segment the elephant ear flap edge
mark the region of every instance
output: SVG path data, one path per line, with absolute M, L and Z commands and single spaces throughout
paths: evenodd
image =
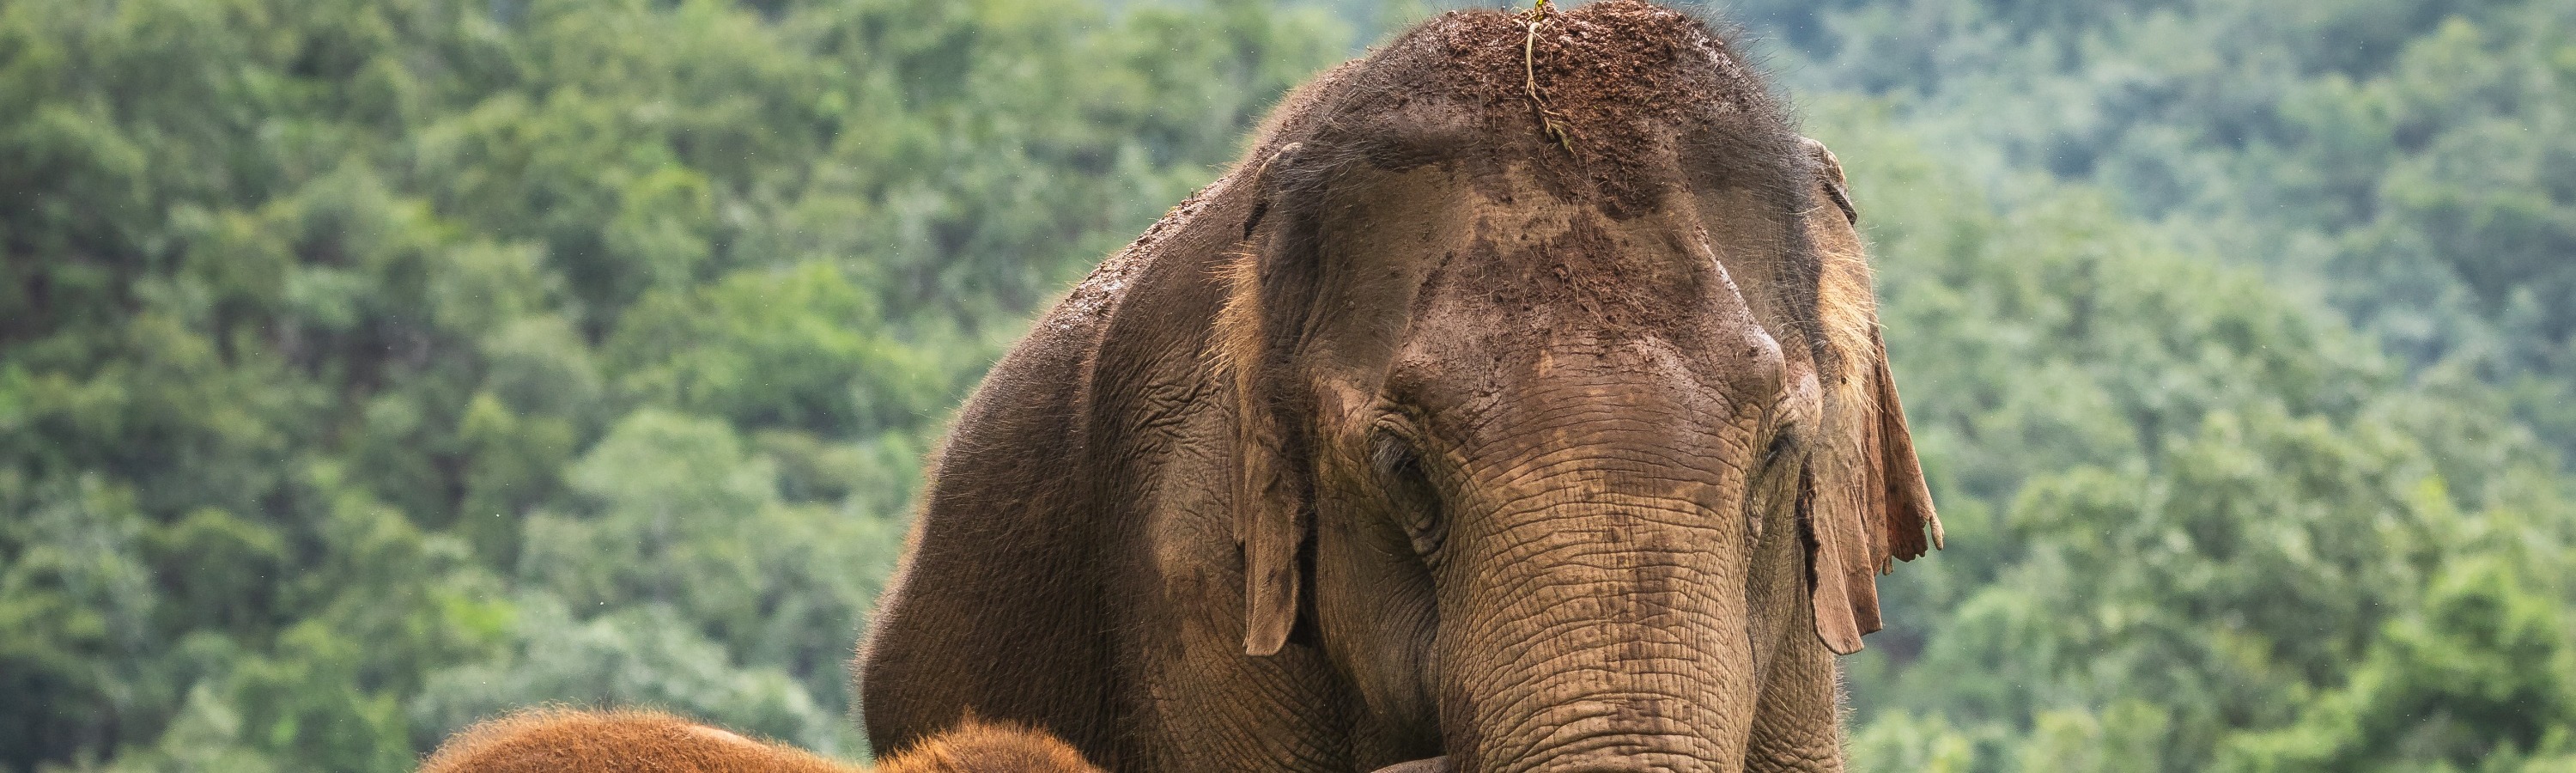
M 1911 560 L 1940 545 L 1943 536 L 1912 441 L 1878 327 L 1871 279 L 1838 161 L 1821 143 L 1803 139 L 1820 179 L 1816 194 L 1839 206 L 1834 217 L 1810 217 L 1807 224 L 1824 264 L 1820 274 L 1819 313 L 1835 356 L 1835 386 L 1829 390 L 1819 447 L 1810 464 L 1800 511 L 1809 528 L 1812 612 L 1818 637 L 1838 655 L 1862 650 L 1861 636 L 1883 628 L 1874 578 L 1891 570 L 1895 560 Z
M 1243 555 L 1246 654 L 1258 657 L 1274 655 L 1283 648 L 1297 620 L 1302 582 L 1300 554 L 1307 529 L 1304 501 L 1283 448 L 1286 437 L 1264 383 L 1270 374 L 1272 341 L 1263 289 L 1261 244 L 1269 239 L 1263 224 L 1270 208 L 1276 169 L 1293 160 L 1301 145 L 1291 142 L 1267 158 L 1248 175 L 1249 212 L 1242 227 L 1244 242 L 1224 264 L 1228 296 L 1217 323 L 1215 363 L 1220 379 L 1229 388 L 1236 435 L 1230 497 L 1235 534 Z
M 1243 554 L 1246 654 L 1259 657 L 1277 654 L 1284 646 L 1296 621 L 1301 583 L 1299 555 L 1305 530 L 1303 505 L 1287 473 L 1288 467 L 1279 451 L 1280 434 L 1257 394 L 1239 398 L 1237 464 L 1233 490 L 1234 519 Z
M 1867 372 L 1851 376 L 1869 382 L 1837 406 L 1826 428 L 1826 453 L 1819 454 L 1809 474 L 1809 491 L 1803 502 L 1812 541 L 1812 604 L 1819 639 L 1839 655 L 1862 650 L 1861 636 L 1883 628 L 1874 578 L 1892 571 L 1894 561 L 1916 559 L 1941 543 L 1942 534 L 1883 351 L 1874 334 L 1875 361 Z

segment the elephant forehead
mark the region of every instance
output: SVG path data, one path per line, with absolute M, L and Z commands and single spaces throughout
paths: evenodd
M 1345 312 L 1404 303 L 1427 304 L 1442 292 L 1489 296 L 1492 313 L 1513 314 L 1556 311 L 1592 316 L 1612 326 L 1670 324 L 1687 307 L 1706 305 L 1710 293 L 1734 293 L 1719 255 L 1758 255 L 1770 261 L 1785 245 L 1758 227 L 1743 227 L 1734 215 L 1688 204 L 1725 194 L 1675 199 L 1687 203 L 1628 218 L 1611 217 L 1544 184 L 1539 173 L 1526 164 L 1489 172 L 1448 163 L 1397 172 L 1373 171 L 1349 175 L 1319 205 L 1315 225 L 1325 272 L 1332 277 L 1322 295 L 1326 310 Z M 1739 219 L 1768 222 L 1757 214 Z
M 1484 11 L 1451 13 L 1420 26 L 1344 72 L 1315 101 L 1317 116 L 1290 115 L 1285 124 L 1305 128 L 1299 139 L 1329 166 L 1360 163 L 1400 169 L 1454 157 L 1489 166 L 1534 162 L 1548 187 L 1622 218 L 1655 209 L 1666 187 L 1692 174 L 1730 179 L 1781 193 L 1778 204 L 1794 204 L 1795 186 L 1778 185 L 1802 170 L 1800 149 L 1785 112 L 1724 37 L 1690 16 L 1644 3 L 1613 0 L 1539 15 Z
M 1414 301 L 1409 330 L 1392 378 L 1484 375 L 1498 385 L 1518 381 L 1580 386 L 1588 379 L 1607 379 L 1584 389 L 1605 390 L 1654 387 L 1713 390 L 1733 400 L 1776 391 L 1783 352 L 1718 256 L 1720 250 L 1759 251 L 1759 246 L 1715 244 L 1709 231 L 1686 216 L 1615 220 L 1581 208 L 1530 206 L 1526 197 L 1509 206 L 1479 208 L 1425 274 Z
M 1735 290 L 1713 258 L 1704 237 L 1638 221 L 1618 224 L 1587 210 L 1570 210 L 1554 216 L 1523 217 L 1513 212 L 1486 212 L 1477 219 L 1460 250 L 1438 275 L 1443 290 L 1483 298 L 1489 312 L 1519 323 L 1557 322 L 1610 331 L 1687 328 L 1713 303 L 1724 303 Z
M 1319 215 L 1312 225 L 1322 277 L 1315 292 L 1308 353 L 1334 370 L 1369 371 L 1407 337 L 1501 353 L 1531 345 L 1532 333 L 1562 333 L 1594 338 L 1657 338 L 1691 347 L 1742 344 L 1744 329 L 1758 323 L 1718 256 L 1778 253 L 1779 240 L 1718 240 L 1757 230 L 1725 226 L 1712 231 L 1702 208 L 1679 205 L 1644 216 L 1616 219 L 1546 187 L 1528 167 L 1516 166 L 1490 176 L 1453 162 L 1395 172 L 1371 171 L 1349 175 L 1322 201 L 1308 202 Z

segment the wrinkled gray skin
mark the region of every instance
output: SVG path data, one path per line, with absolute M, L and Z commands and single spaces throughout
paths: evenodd
M 1051 729 L 1112 771 L 1365 771 L 1422 759 L 1400 771 L 1840 770 L 1834 654 L 1877 625 L 1864 585 L 1891 553 L 1886 513 L 1920 491 L 1868 311 L 1866 274 L 1831 155 L 1792 136 L 1696 141 L 1691 124 L 1658 128 L 1682 139 L 1634 166 L 1657 194 L 1644 211 L 1605 200 L 1601 185 L 1558 173 L 1546 139 L 1493 140 L 1481 114 L 1438 99 L 1368 102 L 1402 43 L 1293 97 L 1242 166 L 1192 199 L 1073 292 L 999 365 L 967 406 L 939 460 L 905 568 L 885 599 L 858 669 L 867 728 L 878 750 L 899 749 L 971 715 Z

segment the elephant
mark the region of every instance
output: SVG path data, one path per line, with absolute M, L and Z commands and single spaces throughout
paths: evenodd
M 422 765 L 421 773 L 571 773 L 648 770 L 669 773 L 868 773 L 869 768 L 845 764 L 786 747 L 768 744 L 657 712 L 538 709 L 480 723 L 453 736 Z M 874 773 L 1102 773 L 1061 741 L 1027 729 L 968 720 L 885 759 L 873 768 Z
M 903 561 L 882 598 L 854 667 L 867 735 L 880 748 L 902 748 L 972 715 L 1022 723 L 1059 735 L 1105 769 L 1123 771 L 1616 771 L 1840 770 L 1836 660 L 1881 626 L 1875 578 L 1939 545 L 1941 534 L 1879 335 L 1871 277 L 1838 161 L 1794 129 L 1781 102 L 1712 22 L 1636 0 L 1606 0 L 1571 9 L 1447 12 L 1293 91 L 1258 130 L 1242 159 L 1078 283 L 995 367 L 964 405 L 933 462 Z

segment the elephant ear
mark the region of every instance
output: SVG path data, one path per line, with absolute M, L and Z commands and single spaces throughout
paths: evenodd
M 1297 619 L 1302 581 L 1300 553 L 1308 529 L 1306 509 L 1294 469 L 1282 448 L 1286 438 L 1269 397 L 1252 376 L 1237 377 L 1235 413 L 1237 420 L 1236 468 L 1232 491 L 1236 536 L 1243 553 L 1245 584 L 1245 651 L 1252 656 L 1269 656 L 1281 651 Z
M 1815 195 L 1840 206 L 1812 208 L 1805 222 L 1822 261 L 1818 292 L 1818 311 L 1831 353 L 1825 412 L 1809 470 L 1802 506 L 1809 530 L 1813 614 L 1819 638 L 1838 655 L 1861 650 L 1861 635 L 1882 629 L 1874 578 L 1891 570 L 1895 559 L 1911 560 L 1940 545 L 1942 533 L 1914 447 L 1878 329 L 1869 268 L 1853 225 L 1858 219 L 1844 191 L 1842 169 L 1821 143 L 1805 140 L 1819 178 Z
M 1270 155 L 1246 180 L 1253 200 L 1243 227 L 1245 241 L 1227 265 L 1229 296 L 1217 324 L 1216 367 L 1232 394 L 1231 412 L 1235 421 L 1234 477 L 1231 483 L 1232 521 L 1244 560 L 1245 650 L 1251 656 L 1270 656 L 1282 649 L 1297 619 L 1303 582 L 1300 554 L 1309 527 L 1300 475 L 1287 452 L 1288 427 L 1280 418 L 1276 378 L 1283 365 L 1278 356 L 1288 343 L 1271 322 L 1288 317 L 1274 302 L 1285 281 L 1278 273 L 1295 267 L 1271 264 L 1272 246 L 1281 240 L 1272 210 L 1276 172 L 1294 159 L 1300 145 L 1292 143 Z

